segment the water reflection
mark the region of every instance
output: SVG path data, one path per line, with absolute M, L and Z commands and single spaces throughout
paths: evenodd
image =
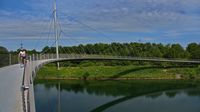
M 57 112 L 60 108 L 60 111 L 65 112 L 65 111 L 72 112 L 98 112 L 105 111 L 112 112 L 117 112 L 124 111 L 121 109 L 126 109 L 127 112 L 135 110 L 136 111 L 140 111 L 134 109 L 132 103 L 137 107 L 137 103 L 135 104 L 134 101 L 140 100 L 136 98 L 142 97 L 139 102 L 147 100 L 148 101 L 157 101 L 155 100 L 164 97 L 170 99 L 174 99 L 178 96 L 184 94 L 188 97 L 196 96 L 198 97 L 200 96 L 199 81 L 179 81 L 175 80 L 171 81 L 167 80 L 157 81 L 150 80 L 118 81 L 62 81 L 53 81 L 39 80 L 35 82 L 35 92 L 36 108 L 37 112 Z M 60 84 L 60 93 L 59 90 L 59 82 Z M 60 96 L 60 101 L 58 100 Z
M 130 112 L 199 112 L 200 110 L 199 104 L 200 102 L 200 94 L 190 95 L 188 93 L 198 92 L 194 89 L 189 89 L 184 90 L 177 90 L 164 92 L 160 92 L 142 96 L 136 97 L 120 103 L 120 104 L 115 105 L 110 107 L 103 111 L 106 112 L 123 112 L 121 111 Z M 173 95 L 171 98 L 171 94 L 168 96 L 170 94 L 166 94 L 168 93 L 172 93 Z

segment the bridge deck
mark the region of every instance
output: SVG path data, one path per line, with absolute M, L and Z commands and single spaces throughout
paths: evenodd
M 0 112 L 23 112 L 22 98 L 21 85 L 22 85 L 23 73 L 24 69 L 19 66 L 21 65 L 18 64 L 16 65 L 14 65 L 6 67 L 0 68 Z

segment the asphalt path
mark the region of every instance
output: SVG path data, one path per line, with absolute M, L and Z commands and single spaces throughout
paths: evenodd
M 23 67 L 21 68 L 19 64 L 17 64 L 15 65 L 9 66 L 1 68 L 0 69 L 0 112 L 23 112 L 22 99 L 22 93 L 21 88 L 22 84 L 23 74 L 24 68 Z

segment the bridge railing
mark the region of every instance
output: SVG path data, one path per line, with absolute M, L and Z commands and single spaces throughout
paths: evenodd
M 151 57 L 140 57 L 124 56 L 118 56 L 104 55 L 88 54 L 59 54 L 59 59 L 64 59 L 68 58 L 72 59 L 83 58 L 105 58 L 110 59 L 108 58 L 113 59 L 125 59 L 140 60 L 161 60 L 165 61 L 168 60 L 171 61 L 169 60 L 174 61 L 172 60 L 180 61 L 178 60 L 183 61 L 200 61 L 200 59 L 191 60 L 191 59 L 175 58 L 167 58 Z M 37 60 L 52 59 L 56 59 L 56 54 L 34 54 L 29 56 L 29 60 L 35 61 Z
M 17 54 L 5 53 L 0 53 L 0 67 L 8 66 L 11 65 L 19 63 L 18 62 L 18 55 Z
M 59 57 L 60 59 L 65 58 L 72 58 L 70 59 L 79 58 L 107 58 L 118 59 L 120 58 L 125 59 L 140 60 L 144 60 L 144 61 L 148 59 L 149 60 L 174 60 L 179 61 L 177 60 L 184 61 L 200 61 L 200 59 L 190 59 L 174 58 L 167 58 L 151 57 L 140 57 L 124 56 L 118 56 L 104 55 L 88 54 L 59 54 Z M 16 54 L 7 53 L 5 54 L 0 54 L 0 67 L 8 66 L 11 65 L 19 63 L 18 55 Z M 34 61 L 38 60 L 49 59 L 56 59 L 56 54 L 32 54 L 28 56 L 27 59 L 30 60 Z

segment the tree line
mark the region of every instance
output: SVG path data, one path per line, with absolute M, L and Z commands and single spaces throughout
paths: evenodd
M 200 59 L 200 44 L 196 43 L 192 43 L 188 44 L 185 48 L 179 44 L 169 44 L 165 45 L 160 43 L 159 44 L 153 43 L 138 43 L 134 42 L 132 43 L 115 43 L 107 44 L 103 43 L 89 44 L 83 45 L 81 44 L 77 46 L 59 46 L 59 51 L 60 53 L 75 54 L 89 54 L 108 55 L 123 56 L 142 57 L 149 57 L 168 58 L 172 58 L 191 59 Z M 56 48 L 55 47 L 51 47 L 47 46 L 43 48 L 42 52 L 45 53 L 54 53 L 56 52 Z
M 179 44 L 169 44 L 165 45 L 160 43 L 140 43 L 133 42 L 129 43 L 113 43 L 109 44 L 103 43 L 89 44 L 83 45 L 81 44 L 77 46 L 59 46 L 59 53 L 74 54 L 89 54 L 106 55 L 123 56 L 142 57 L 149 57 L 168 58 L 173 58 L 192 59 L 200 59 L 200 43 L 191 43 L 184 47 Z M 9 53 L 13 55 L 17 55 L 19 53 L 19 49 L 15 51 L 9 51 L 4 47 L 0 46 L 0 64 L 3 64 L 8 58 Z M 27 50 L 28 55 L 39 53 L 55 53 L 57 48 L 53 47 L 46 46 L 40 52 L 33 49 L 34 50 Z

